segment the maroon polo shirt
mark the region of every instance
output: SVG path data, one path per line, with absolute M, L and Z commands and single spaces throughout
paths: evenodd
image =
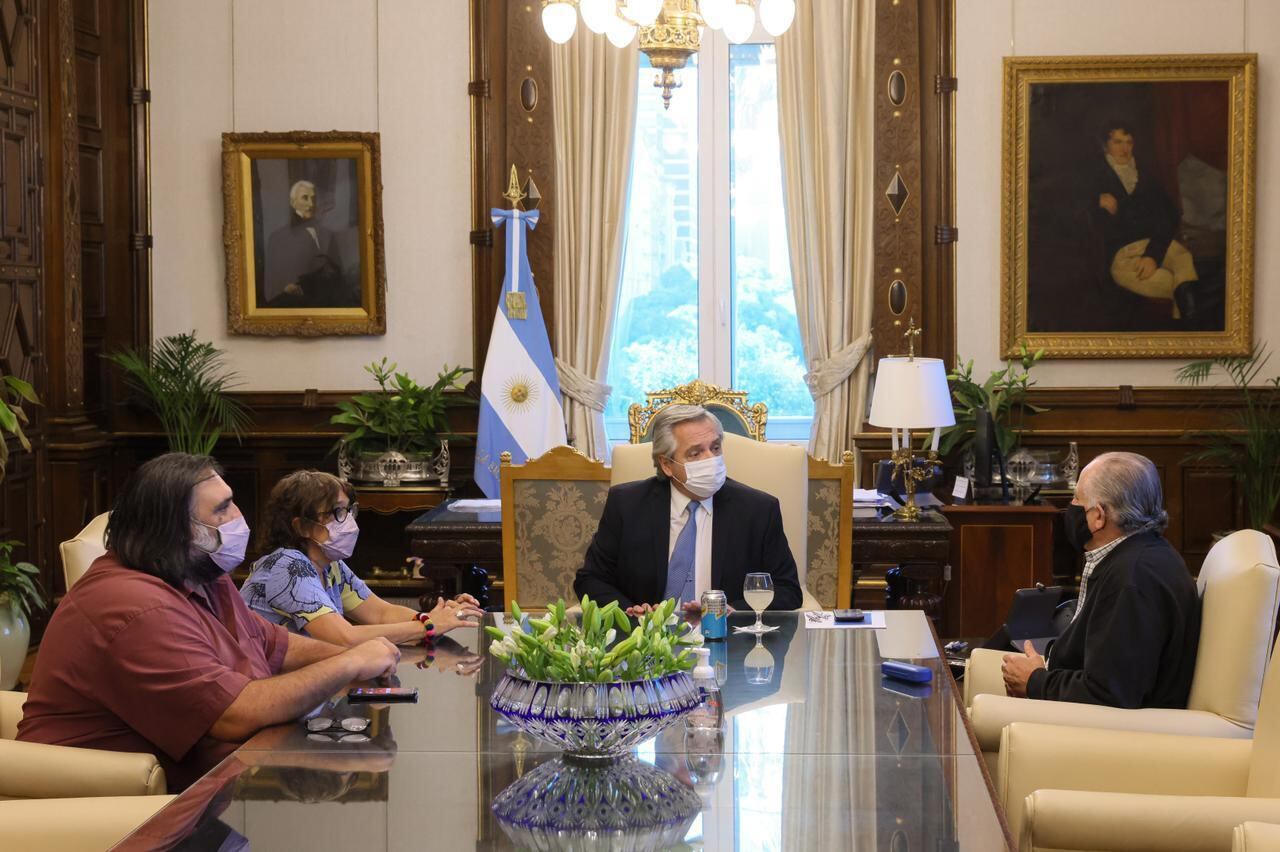
M 57 607 L 39 647 L 38 662 L 18 730 L 18 740 L 119 751 L 155 753 L 165 770 L 171 791 L 185 788 L 235 747 L 209 737 L 208 731 L 250 681 L 279 674 L 288 645 L 288 631 L 250 612 L 228 575 L 195 590 L 179 591 L 158 578 L 122 566 L 112 552 L 98 558 Z

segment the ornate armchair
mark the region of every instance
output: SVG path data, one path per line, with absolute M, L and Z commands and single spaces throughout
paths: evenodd
M 573 582 L 602 513 L 610 484 L 610 471 L 602 462 L 588 458 L 571 447 L 560 446 L 522 465 L 512 465 L 509 453 L 501 454 L 500 487 L 502 506 L 502 528 L 504 599 L 508 604 L 513 600 L 528 608 L 541 608 L 560 598 L 574 601 Z
M 663 408 L 672 404 L 691 404 L 704 406 L 720 420 L 726 432 L 764 442 L 768 412 L 765 403 L 749 403 L 746 392 L 720 388 L 699 380 L 672 388 L 646 393 L 647 404 L 633 403 L 628 410 L 631 444 L 650 440 L 651 419 Z
M 852 503 L 854 484 L 853 452 L 846 450 L 839 465 L 808 455 L 807 516 L 806 534 L 807 544 L 807 570 L 802 572 L 802 581 L 824 609 L 835 609 L 841 600 L 851 600 L 852 577 Z
M 59 546 L 66 588 L 69 591 L 88 569 L 91 563 L 106 552 L 105 534 L 110 512 L 104 512 L 93 518 L 74 538 L 61 542 Z

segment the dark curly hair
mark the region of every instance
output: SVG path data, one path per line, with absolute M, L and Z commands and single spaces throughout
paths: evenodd
M 284 477 L 272 489 L 265 511 L 266 522 L 264 550 L 268 551 L 283 547 L 305 552 L 308 538 L 293 527 L 293 520 L 299 518 L 318 523 L 320 515 L 333 507 L 340 494 L 345 494 L 353 504 L 356 499 L 355 489 L 348 483 L 329 473 L 315 470 L 298 470 Z

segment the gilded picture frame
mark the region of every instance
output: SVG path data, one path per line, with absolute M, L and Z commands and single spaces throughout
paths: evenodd
M 379 137 L 378 133 L 293 131 L 285 133 L 223 133 L 222 154 L 228 331 L 238 334 L 277 336 L 376 335 L 386 334 L 385 276 Z
M 1252 343 L 1257 60 L 1254 54 L 1012 57 L 1004 59 L 1003 105 L 1001 350 L 1007 358 L 1017 356 L 1022 345 L 1053 358 L 1182 358 L 1248 354 Z

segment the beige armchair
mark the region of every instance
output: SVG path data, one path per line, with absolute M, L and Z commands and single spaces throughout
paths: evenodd
M 796 564 L 804 598 L 802 608 L 808 610 L 823 609 L 805 581 L 809 562 L 807 553 L 809 516 L 808 507 L 809 481 L 807 452 L 801 446 L 765 443 L 726 433 L 724 437 L 723 450 L 727 472 L 730 477 L 751 487 L 766 491 L 778 498 L 783 519 L 783 527 Z M 653 476 L 652 443 L 621 445 L 613 449 L 611 481 L 614 485 Z
M 1216 543 L 1206 557 L 1197 582 L 1202 599 L 1202 623 L 1195 670 L 1187 710 L 1157 709 L 1131 710 L 1065 702 L 1016 699 L 1005 696 L 999 667 L 1005 651 L 975 651 L 965 677 L 966 699 L 975 733 L 989 764 L 993 766 L 1003 728 L 1014 721 L 1212 737 L 1247 738 L 1252 735 L 1280 603 L 1280 575 L 1274 543 L 1268 536 L 1253 530 L 1241 530 Z
M 1232 846 L 1232 852 L 1280 852 L 1280 825 L 1249 821 L 1235 827 L 1233 831 Z
M 22 850 L 57 850 L 61 852 L 99 852 L 111 848 L 176 797 L 169 795 L 47 799 L 39 801 L 0 801 L 0 835 L 7 849 Z
M 80 579 L 94 561 L 106 552 L 105 535 L 109 513 L 102 513 L 91 520 L 74 538 L 61 542 L 59 547 L 67 591 Z
M 1280 656 L 1273 654 L 1266 676 L 1253 739 L 1233 739 L 1144 732 L 1104 730 L 1025 723 L 1012 723 L 1002 732 L 998 791 L 1022 850 L 1197 850 L 1230 850 L 1236 826 L 1247 821 L 1280 822 Z
M 167 788 L 165 774 L 154 755 L 48 745 L 14 740 L 26 693 L 0 691 L 0 799 L 47 799 L 93 797 L 144 796 L 163 794 Z M 0 838 L 9 836 L 0 827 Z

